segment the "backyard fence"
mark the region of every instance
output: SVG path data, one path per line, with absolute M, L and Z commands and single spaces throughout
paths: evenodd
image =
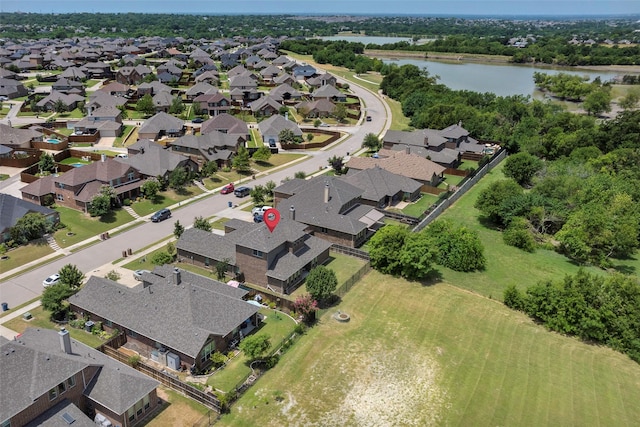
M 329 250 L 331 251 L 362 259 L 366 261 L 370 260 L 368 252 L 358 249 L 338 244 L 334 243 Z
M 381 210 L 377 210 L 386 216 L 385 217 L 395 220 L 408 225 L 414 226 L 420 222 L 418 218 L 408 215 L 390 211 L 385 210 Z
M 502 149 L 493 156 L 493 157 L 489 163 L 485 164 L 482 168 L 478 169 L 475 173 L 466 177 L 466 178 L 449 197 L 440 199 L 437 204 L 433 206 L 426 216 L 413 229 L 414 232 L 418 232 L 428 225 L 433 221 L 443 212 L 456 201 L 471 188 L 485 175 L 502 161 L 506 156 L 506 150 Z
M 157 380 L 164 386 L 181 393 L 190 398 L 217 412 L 220 412 L 220 402 L 214 395 L 202 391 L 180 380 L 177 375 L 171 374 L 165 371 L 159 370 L 139 360 L 133 367 L 144 374 Z M 97 349 L 106 355 L 122 363 L 129 365 L 129 356 L 119 351 L 116 346 L 122 346 L 126 341 L 126 334 L 120 334 Z

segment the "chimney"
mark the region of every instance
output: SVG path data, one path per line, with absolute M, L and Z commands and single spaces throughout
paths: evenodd
M 71 341 L 71 339 L 69 333 L 65 328 L 61 328 L 60 332 L 58 334 L 60 338 L 61 349 L 67 354 L 72 354 Z
M 101 154 L 101 162 L 105 162 L 106 156 L 105 154 Z
M 289 219 L 290 219 L 295 221 L 295 209 L 293 205 L 292 205 L 289 210 Z
M 409 145 L 406 145 L 405 149 L 405 153 L 408 154 L 412 153 L 411 152 L 411 149 Z
M 173 283 L 176 285 L 180 285 L 181 283 L 181 275 L 180 270 L 176 267 L 174 267 L 173 274 Z
M 462 126 L 462 122 L 463 121 L 459 120 L 458 125 L 460 128 Z
M 324 203 L 328 203 L 330 199 L 330 192 L 329 183 L 327 182 L 325 183 L 324 194 Z

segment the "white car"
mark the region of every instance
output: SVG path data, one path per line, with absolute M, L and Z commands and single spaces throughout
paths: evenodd
M 59 283 L 60 279 L 60 275 L 58 274 L 54 274 L 48 277 L 43 281 L 43 285 L 44 287 L 48 287 Z
M 253 216 L 260 215 L 261 215 L 267 210 L 273 208 L 270 206 L 256 206 L 251 211 Z

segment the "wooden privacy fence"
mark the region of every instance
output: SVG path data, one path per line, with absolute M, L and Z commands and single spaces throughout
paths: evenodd
M 220 412 L 220 403 L 214 395 L 202 391 L 188 384 L 183 382 L 177 377 L 165 371 L 159 370 L 140 361 L 133 367 L 137 370 L 159 381 L 162 385 L 171 389 L 177 391 L 217 412 Z M 120 346 L 126 342 L 126 336 L 122 334 L 97 349 L 106 355 L 125 364 L 129 364 L 129 357 L 110 345 L 116 345 Z M 117 338 L 119 341 L 113 341 Z

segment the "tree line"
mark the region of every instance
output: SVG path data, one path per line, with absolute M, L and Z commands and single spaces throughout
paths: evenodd
M 546 281 L 530 287 L 523 293 L 514 286 L 508 287 L 504 293 L 504 303 L 509 307 L 523 312 L 552 330 L 563 334 L 576 336 L 586 341 L 605 345 L 615 350 L 625 353 L 635 361 L 640 363 L 640 284 L 637 278 L 617 274 L 605 276 L 590 274 L 581 270 L 576 274 L 557 281 Z

